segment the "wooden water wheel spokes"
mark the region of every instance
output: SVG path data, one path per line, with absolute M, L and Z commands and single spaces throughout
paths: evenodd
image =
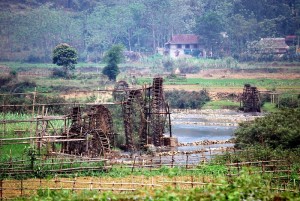
M 147 123 L 145 115 L 145 104 L 143 96 L 141 90 L 131 90 L 129 92 L 127 100 L 123 105 L 124 124 L 125 128 L 126 146 L 128 150 L 133 151 L 138 150 L 144 146 L 147 142 Z
M 86 138 L 86 144 L 85 142 L 86 149 L 85 151 L 88 156 L 93 157 L 97 157 L 104 156 L 111 151 L 110 143 L 109 139 L 105 133 L 100 129 L 95 129 L 90 131 L 85 134 Z
M 65 142 L 62 147 L 67 153 L 79 155 L 85 154 L 94 157 L 98 157 L 107 153 L 111 152 L 111 146 L 114 140 L 114 136 L 113 125 L 112 117 L 110 111 L 105 106 L 101 105 L 95 105 L 90 108 L 86 114 L 82 113 L 80 107 L 73 108 L 71 116 L 72 122 L 70 129 L 65 134 L 71 141 L 72 139 L 75 141 Z
M 163 140 L 162 140 L 164 132 L 165 132 L 165 126 L 167 117 L 167 113 L 168 113 L 164 97 L 163 90 L 163 78 L 159 77 L 153 79 L 152 92 L 151 113 L 151 125 L 150 123 L 153 142 L 154 146 L 162 146 L 163 144 Z
M 117 82 L 114 88 L 113 96 L 114 100 L 114 101 L 119 102 L 124 101 L 127 96 L 128 91 L 129 87 L 129 84 L 125 81 L 120 81 L 118 82 Z

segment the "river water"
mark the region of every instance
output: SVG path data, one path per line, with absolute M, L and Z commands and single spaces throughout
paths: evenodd
M 228 140 L 233 137 L 233 134 L 236 128 L 235 126 L 214 126 L 196 125 L 176 124 L 172 126 L 173 136 L 178 138 L 178 142 L 185 143 L 189 143 L 198 141 L 211 140 Z
M 237 129 L 238 123 L 255 119 L 256 117 L 261 116 L 261 114 L 245 113 L 236 111 L 228 110 L 189 110 L 191 111 L 180 112 L 176 111 L 171 114 L 172 127 L 172 131 L 173 137 L 178 138 L 178 143 L 191 143 L 201 141 L 211 140 L 216 141 L 223 141 L 228 140 L 234 137 L 234 131 Z M 205 148 L 216 148 L 223 147 L 234 146 L 234 144 L 213 144 L 211 145 L 205 145 L 182 147 L 178 147 L 178 150 L 183 151 L 187 151 L 200 149 Z

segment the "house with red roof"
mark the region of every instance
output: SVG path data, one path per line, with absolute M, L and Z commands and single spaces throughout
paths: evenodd
M 205 51 L 198 35 L 192 34 L 176 34 L 178 35 L 173 35 L 169 41 L 165 44 L 164 55 L 168 55 L 172 58 L 189 57 L 189 56 L 206 57 L 206 51 Z

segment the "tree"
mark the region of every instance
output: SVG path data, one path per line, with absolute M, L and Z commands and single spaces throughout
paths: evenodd
M 104 75 L 108 76 L 109 79 L 115 81 L 118 74 L 119 74 L 119 70 L 118 65 L 122 60 L 123 58 L 123 54 L 124 46 L 122 45 L 115 45 L 111 47 L 111 48 L 105 55 L 104 59 L 107 63 L 102 72 Z
M 223 26 L 221 19 L 221 18 L 217 13 L 211 12 L 207 12 L 207 13 L 199 18 L 198 25 L 198 32 L 202 37 L 206 37 L 208 43 L 207 45 L 208 47 L 212 47 L 214 45 L 211 43 L 219 41 L 221 36 L 220 33 L 220 32 L 224 31 Z
M 65 77 L 69 78 L 69 71 L 75 69 L 75 65 L 73 65 L 77 63 L 77 53 L 75 49 L 69 45 L 65 43 L 62 43 L 55 47 L 55 48 L 53 51 L 53 63 L 58 65 L 59 66 L 63 66 L 63 70 L 65 75 Z

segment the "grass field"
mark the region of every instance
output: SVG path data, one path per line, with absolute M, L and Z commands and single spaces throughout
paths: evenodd
M 224 88 L 229 87 L 239 87 L 243 88 L 244 84 L 250 84 L 257 87 L 266 89 L 270 88 L 283 89 L 300 89 L 300 80 L 298 79 L 288 79 L 284 80 L 274 79 L 213 79 L 193 78 L 187 78 L 186 81 L 169 81 L 167 78 L 164 83 L 166 85 L 182 85 L 180 86 L 189 85 L 197 85 L 203 88 L 209 87 L 211 88 L 216 87 L 220 87 Z M 152 78 L 139 78 L 138 80 L 138 84 L 148 83 L 149 85 L 152 81 Z
M 211 101 L 205 104 L 201 109 L 238 109 L 240 107 L 240 103 L 238 102 L 236 102 L 228 100 L 217 100 L 219 101 L 215 100 L 217 101 Z

